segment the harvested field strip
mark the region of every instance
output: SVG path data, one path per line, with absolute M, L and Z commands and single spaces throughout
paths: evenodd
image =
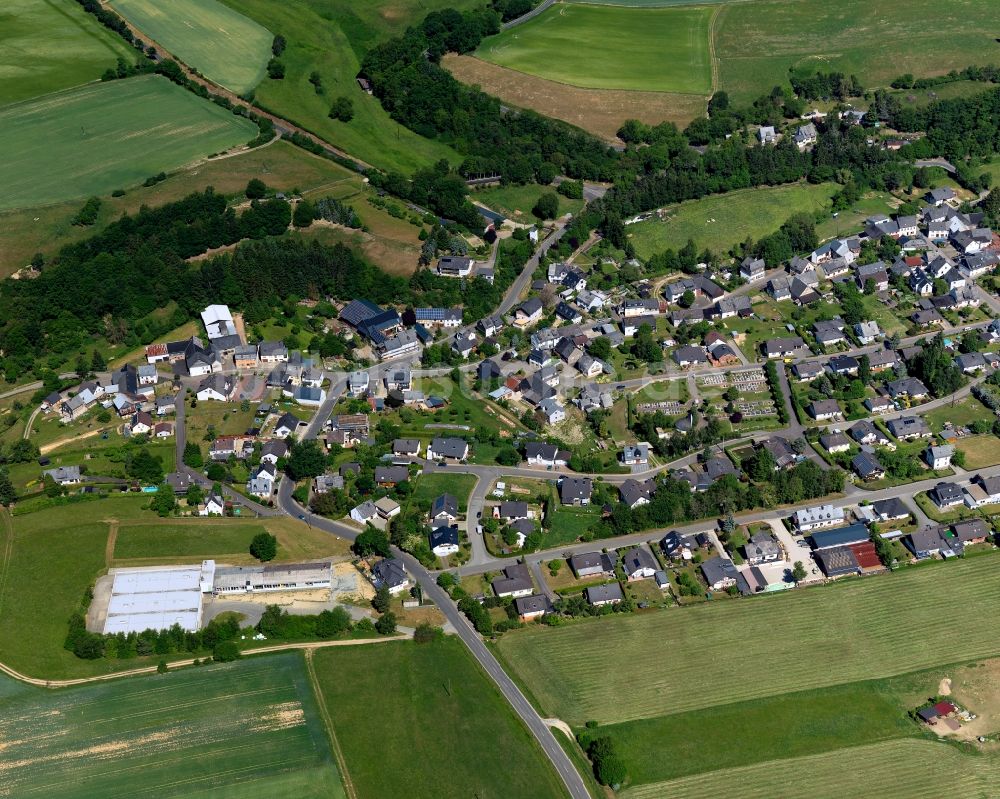
M 159 558 L 174 557 L 206 557 L 216 555 L 246 552 L 255 534 L 265 531 L 264 526 L 259 524 L 215 524 L 197 521 L 190 523 L 134 525 L 121 526 L 118 532 L 114 552 L 115 559 Z
M 990 611 L 990 601 L 1000 587 L 999 555 L 993 553 L 955 562 L 928 565 L 898 573 L 751 599 L 639 615 L 608 617 L 555 629 L 528 629 L 499 639 L 498 650 L 529 688 L 545 712 L 578 726 L 590 718 L 606 723 L 657 716 L 777 694 L 793 685 L 802 690 L 900 674 L 940 664 L 966 661 L 1000 653 L 1000 623 Z M 766 679 L 732 680 L 732 659 L 737 654 L 744 674 L 766 675 Z M 726 685 L 724 690 L 705 692 L 691 690 L 695 684 Z M 595 668 L 589 654 L 596 648 L 602 653 L 601 667 Z M 948 602 L 942 600 L 941 587 L 948 585 Z
M 951 745 L 928 741 L 899 740 L 804 757 L 765 762 L 742 768 L 728 769 L 628 789 L 621 795 L 626 799 L 702 799 L 738 788 L 738 795 L 743 799 L 848 799 L 867 797 L 889 799 L 939 799 L 944 785 L 948 796 L 958 799 L 978 799 L 995 795 L 1000 779 L 1000 760 L 994 755 L 965 754 Z
M 707 95 L 660 92 L 581 88 L 499 66 L 471 56 L 448 54 L 442 64 L 462 83 L 481 86 L 482 90 L 513 105 L 534 110 L 577 126 L 609 141 L 615 141 L 617 131 L 626 119 L 637 119 L 651 126 L 667 120 L 683 128 L 695 118 L 705 113 Z
M 0 682 L 0 747 L 5 753 L 0 769 L 5 796 L 52 796 L 57 792 L 66 799 L 135 795 L 188 796 L 201 789 L 225 796 L 238 783 L 250 798 L 269 794 L 255 792 L 255 782 L 265 780 L 273 796 L 284 795 L 282 775 L 287 775 L 293 785 L 303 785 L 303 774 L 316 789 L 295 795 L 309 797 L 339 797 L 343 795 L 300 653 L 266 657 L 114 683 L 94 685 L 54 693 Z

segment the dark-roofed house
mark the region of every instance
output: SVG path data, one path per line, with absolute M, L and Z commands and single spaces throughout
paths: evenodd
M 612 604 L 620 603 L 624 599 L 624 595 L 620 586 L 618 583 L 611 583 L 606 585 L 594 586 L 586 588 L 584 592 L 586 601 L 591 605 L 597 607 Z
M 726 475 L 732 475 L 738 477 L 740 472 L 727 457 L 717 456 L 708 460 L 705 464 L 705 471 L 712 483 Z
M 878 480 L 884 478 L 885 474 L 885 470 L 875 455 L 865 452 L 861 452 L 853 457 L 851 464 L 852 468 L 859 477 L 865 481 Z
M 943 509 L 957 506 L 964 503 L 964 496 L 961 488 L 956 484 L 952 482 L 939 482 L 928 492 L 928 496 L 938 507 Z
M 917 400 L 927 397 L 929 392 L 925 385 L 919 379 L 912 377 L 909 377 L 894 381 L 887 384 L 887 388 L 891 397 L 895 399 L 903 397 L 913 400 Z
M 593 552 L 574 555 L 569 558 L 568 562 L 575 575 L 579 578 L 607 575 L 612 575 L 616 567 L 616 557 L 612 554 L 594 551 Z
M 991 534 L 991 530 L 984 520 L 979 518 L 963 520 L 955 523 L 951 526 L 952 531 L 964 546 L 965 545 L 984 543 L 989 535 Z
M 589 505 L 592 492 L 592 480 L 589 478 L 567 477 L 563 477 L 559 483 L 560 500 L 562 504 L 578 506 L 581 505 Z
M 407 468 L 404 466 L 391 465 L 393 466 L 377 466 L 375 469 L 374 478 L 376 483 L 381 486 L 394 486 L 409 479 L 409 473 Z
M 843 418 L 843 413 L 836 399 L 825 399 L 811 402 L 807 408 L 808 414 L 818 421 L 825 421 Z
M 801 337 L 790 337 L 770 339 L 765 342 L 763 346 L 763 351 L 767 358 L 771 359 L 789 357 L 795 354 L 796 351 L 804 347 L 804 342 Z
M 506 521 L 531 518 L 531 513 L 527 502 L 523 501 L 504 501 L 493 507 L 492 514 L 494 518 Z
M 646 547 L 638 546 L 630 549 L 623 555 L 622 565 L 627 578 L 630 582 L 650 578 L 654 575 L 658 568 L 656 561 Z
M 909 508 L 898 498 L 888 498 L 890 499 L 876 501 L 872 503 L 872 507 L 877 519 L 882 522 L 905 520 L 909 518 L 910 514 Z
M 822 571 L 827 578 L 833 578 L 860 573 L 860 567 L 852 549 L 847 546 L 841 546 L 816 551 L 815 556 L 816 560 Z
M 393 455 L 411 457 L 419 457 L 421 449 L 421 443 L 419 439 L 395 439 L 393 442 Z
M 904 538 L 904 542 L 918 560 L 922 560 L 936 556 L 951 557 L 961 553 L 962 549 L 961 543 L 947 528 L 937 527 L 931 527 L 914 531 Z
M 795 465 L 799 460 L 799 456 L 794 450 L 786 439 L 776 436 L 767 439 L 758 445 L 759 447 L 768 451 L 772 456 L 775 462 L 776 469 L 788 469 Z
M 454 437 L 444 438 L 433 438 L 427 449 L 427 460 L 445 459 L 456 460 L 464 460 L 468 457 L 469 451 L 469 445 L 466 440 Z
M 672 354 L 673 359 L 680 367 L 696 366 L 708 363 L 708 358 L 703 348 L 689 345 L 677 348 Z
M 533 594 L 525 597 L 518 597 L 514 599 L 514 606 L 518 616 L 521 621 L 530 621 L 542 617 L 551 610 L 551 604 L 546 596 L 537 594 Z
M 919 438 L 927 438 L 932 435 L 931 431 L 922 417 L 903 417 L 891 420 L 887 423 L 887 427 L 892 435 L 899 439 L 905 440 Z
M 504 577 L 494 579 L 491 585 L 497 597 L 519 597 L 531 595 L 534 591 L 534 587 L 527 564 L 515 563 L 504 567 Z
M 704 561 L 701 565 L 701 571 L 710 589 L 718 591 L 737 585 L 738 570 L 730 559 L 717 556 Z
M 443 493 L 435 498 L 431 503 L 430 518 L 433 522 L 449 521 L 455 521 L 458 517 L 458 502 L 455 496 L 448 493 Z
M 528 463 L 532 465 L 550 466 L 554 467 L 559 466 L 566 466 L 569 459 L 569 454 L 559 450 L 557 446 L 553 444 L 534 442 L 529 442 L 525 444 L 525 458 Z
M 851 446 L 851 441 L 845 434 L 837 432 L 820 436 L 820 443 L 827 451 L 833 454 L 848 451 Z
M 631 509 L 648 504 L 655 488 L 653 481 L 640 481 L 630 478 L 623 482 L 619 488 L 621 501 Z
M 459 552 L 459 534 L 458 527 L 455 525 L 442 524 L 433 528 L 429 536 L 429 544 L 432 552 L 439 557 L 444 557 Z
M 372 569 L 372 580 L 377 588 L 386 587 L 392 595 L 400 593 L 409 586 L 410 582 L 402 560 L 394 558 L 387 558 L 376 563 Z

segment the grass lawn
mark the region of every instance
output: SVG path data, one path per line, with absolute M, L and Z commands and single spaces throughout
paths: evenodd
M 113 68 L 119 56 L 132 64 L 136 59 L 136 52 L 118 36 L 105 28 L 73 0 L 6 0 L 0 10 L 0 106 L 53 92 L 98 79 L 106 69 Z
M 862 197 L 852 208 L 838 213 L 836 217 L 831 214 L 823 221 L 816 225 L 816 231 L 820 241 L 853 234 L 861 227 L 863 222 L 868 216 L 878 213 L 892 213 L 899 204 L 890 194 L 878 192 L 869 192 Z
M 8 144 L 8 156 L 0 164 L 0 183 L 6 187 L 0 200 L 0 210 L 34 206 L 107 193 L 139 183 L 151 175 L 176 168 L 253 139 L 257 128 L 250 122 L 200 98 L 160 76 L 148 75 L 87 86 L 0 108 L 0 139 Z
M 761 0 L 751 3 L 734 3 L 723 6 L 715 24 L 715 54 L 719 58 L 721 86 L 737 102 L 752 100 L 778 84 L 785 85 L 789 68 L 806 73 L 838 71 L 857 75 L 865 88 L 884 85 L 905 72 L 918 77 L 943 74 L 969 65 L 970 54 L 995 52 L 997 46 L 994 40 L 995 3 L 990 0 L 969 0 L 943 8 L 932 0 L 886 0 L 875 5 L 864 0 L 841 0 L 831 3 L 819 3 L 808 0 Z M 926 59 L 927 52 L 935 53 L 935 59 Z M 892 58 L 883 57 L 886 52 L 894 53 Z
M 601 510 L 599 506 L 593 505 L 577 507 L 560 506 L 554 492 L 552 502 L 556 508 L 547 518 L 548 527 L 544 532 L 544 542 L 547 547 L 575 541 L 600 521 Z
M 627 231 L 639 257 L 645 258 L 669 248 L 679 250 L 693 237 L 699 252 L 706 248 L 717 253 L 723 253 L 748 238 L 759 239 L 775 231 L 792 215 L 799 212 L 812 213 L 827 206 L 838 187 L 831 183 L 818 184 L 798 183 L 785 186 L 741 190 L 690 201 L 666 208 L 662 219 L 655 218 L 628 226 Z
M 451 494 L 457 498 L 459 512 L 464 513 L 467 509 L 469 497 L 476 483 L 476 476 L 471 474 L 449 473 L 422 474 L 416 481 L 412 497 L 413 502 L 423 502 L 430 503 L 438 496 L 446 492 Z
M 364 8 L 355 0 L 339 3 L 335 9 L 325 0 L 288 0 L 279 4 L 266 0 L 225 0 L 227 5 L 266 28 L 286 37 L 288 45 L 281 59 L 287 69 L 283 80 L 264 79 L 256 88 L 256 97 L 259 104 L 300 125 L 369 163 L 386 170 L 396 170 L 406 174 L 444 158 L 457 164 L 462 159 L 454 150 L 438 142 L 425 139 L 391 120 L 376 98 L 363 92 L 355 81 L 363 52 L 388 32 L 372 28 L 366 16 L 381 17 L 402 26 L 421 18 L 440 4 L 435 0 L 422 9 L 418 3 L 407 0 L 406 9 Z M 334 99 L 346 95 L 353 102 L 354 118 L 348 123 L 330 119 L 328 114 Z M 319 95 L 308 79 L 313 71 L 320 73 L 324 93 Z M 362 35 L 367 39 L 365 47 L 358 40 Z
M 968 425 L 978 420 L 992 421 L 995 417 L 983 404 L 973 397 L 969 396 L 954 405 L 949 404 L 941 406 L 927 412 L 924 417 L 928 424 L 935 432 L 939 432 L 947 422 L 960 426 Z
M 450 638 L 430 644 L 388 643 L 375 646 L 318 650 L 314 658 L 319 687 L 332 718 L 333 728 L 345 756 L 349 777 L 361 797 L 376 799 L 404 796 L 473 797 L 502 799 L 563 797 L 563 785 L 537 748 L 537 744 L 458 640 Z M 372 712 L 376 701 L 394 709 L 391 713 Z
M 167 6 L 152 0 L 112 0 L 110 6 L 138 29 L 185 63 L 196 69 L 208 79 L 240 95 L 252 89 L 264 78 L 266 64 L 271 57 L 271 46 L 274 36 L 271 32 L 247 17 L 215 0 L 172 0 Z
M 576 213 L 583 207 L 583 200 L 571 200 L 556 192 L 556 186 L 543 186 L 536 183 L 526 185 L 512 185 L 487 188 L 475 191 L 471 195 L 471 199 L 484 205 L 489 208 L 500 212 L 517 221 L 531 223 L 537 221 L 531 211 L 542 193 L 556 193 L 559 200 L 559 214 Z
M 218 193 L 241 198 L 248 180 L 258 178 L 277 191 L 288 192 L 297 188 L 316 199 L 342 192 L 345 186 L 360 189 L 362 177 L 330 161 L 280 140 L 265 147 L 257 148 L 229 158 L 204 162 L 169 173 L 167 180 L 150 187 L 136 186 L 121 197 L 101 196 L 102 203 L 97 222 L 91 227 L 74 226 L 71 221 L 81 206 L 77 199 L 40 209 L 11 210 L 0 214 L 0 276 L 5 276 L 27 264 L 34 253 L 54 254 L 63 246 L 90 236 L 125 213 L 136 213 L 142 205 L 156 207 L 212 186 Z M 414 241 L 417 231 L 411 228 Z
M 342 799 L 345 795 L 301 654 L 295 653 L 187 669 L 178 672 L 55 691 L 23 686 L 3 677 L 0 683 L 0 700 L 5 726 L 5 790 L 12 796 L 57 796 L 73 799 L 134 795 L 169 797 L 242 797 L 295 796 L 304 799 Z
M 160 524 L 138 524 L 119 527 L 116 539 L 114 554 L 115 560 L 175 557 L 207 558 L 223 554 L 247 552 L 251 541 L 255 535 L 266 530 L 262 524 L 236 523 L 214 523 L 207 520 L 190 523 Z
M 789 591 L 779 595 L 721 603 L 711 602 L 676 611 L 602 618 L 555 629 L 519 631 L 501 638 L 497 649 L 534 694 L 546 714 L 557 716 L 577 726 L 589 719 L 610 723 L 682 712 L 780 694 L 792 687 L 807 690 L 895 675 L 940 664 L 996 655 L 998 626 L 988 612 L 989 598 L 1000 585 L 996 555 L 924 566 L 871 579 L 843 581 L 829 586 Z M 938 600 L 941 583 L 946 580 L 951 596 L 969 611 L 959 618 Z M 739 653 L 742 675 L 767 675 L 766 679 L 732 679 L 732 655 Z M 606 667 L 595 670 L 585 654 L 600 650 Z M 693 689 L 699 685 L 726 685 L 725 690 L 706 692 Z M 823 662 L 821 670 L 807 667 L 812 662 Z M 925 634 L 934 628 L 933 642 Z M 669 655 L 670 668 L 662 666 Z
M 624 759 L 632 784 L 652 783 L 688 775 L 741 766 L 788 757 L 795 757 L 890 739 L 919 735 L 919 728 L 907 718 L 906 711 L 890 680 L 853 683 L 809 691 L 788 693 L 749 701 L 622 723 L 603 728 L 603 733 L 611 735 Z
M 980 469 L 1000 463 L 1000 441 L 995 435 L 987 434 L 966 437 L 958 440 L 955 445 L 957 450 L 965 454 L 965 465 L 967 469 L 972 470 Z
M 709 30 L 713 9 L 702 6 L 679 9 L 640 9 L 603 6 L 558 4 L 525 23 L 484 41 L 476 53 L 482 59 L 515 70 L 580 87 L 706 94 L 712 90 L 712 73 L 710 61 Z
M 204 440 L 209 428 L 213 428 L 214 436 L 242 434 L 254 425 L 255 403 L 251 403 L 248 411 L 241 410 L 242 403 L 225 403 L 214 401 L 200 401 L 195 408 L 190 407 L 191 396 L 190 393 L 185 399 L 189 403 L 185 413 L 187 441 L 198 443 L 206 457 L 210 442 Z

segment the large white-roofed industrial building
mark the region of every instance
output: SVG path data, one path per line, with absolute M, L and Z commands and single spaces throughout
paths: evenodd
M 100 607 L 96 607 L 98 630 L 106 634 L 139 632 L 149 629 L 167 629 L 176 624 L 186 631 L 196 631 L 202 626 L 205 595 L 231 595 L 291 591 L 328 589 L 332 587 L 332 563 L 328 561 L 313 563 L 217 567 L 214 560 L 206 560 L 200 565 L 113 569 L 108 576 L 110 588 L 106 595 L 106 610 L 102 615 Z M 95 604 L 100 605 L 104 595 L 99 590 L 95 595 Z

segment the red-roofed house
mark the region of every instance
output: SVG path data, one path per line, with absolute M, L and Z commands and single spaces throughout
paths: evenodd
M 956 711 L 956 707 L 951 703 L 946 701 L 942 701 L 934 705 L 934 709 L 941 717 L 950 715 Z

